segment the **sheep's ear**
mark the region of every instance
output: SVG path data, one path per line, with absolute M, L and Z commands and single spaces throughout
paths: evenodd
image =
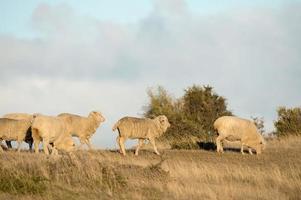
M 99 112 L 95 111 L 90 112 L 95 116 L 96 115 L 98 115 L 98 113 Z
M 93 111 L 94 114 L 97 115 L 101 115 L 102 116 L 101 112 L 97 111 Z

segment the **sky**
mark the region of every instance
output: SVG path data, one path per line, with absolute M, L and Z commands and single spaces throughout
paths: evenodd
M 277 108 L 281 106 L 294 107 L 301 106 L 301 0 L 220 0 L 216 1 L 208 0 L 201 1 L 195 0 L 90 0 L 83 1 L 59 0 L 20 0 L 0 0 L 0 115 L 14 112 L 41 113 L 54 116 L 60 113 L 67 112 L 87 116 L 91 110 L 101 111 L 107 120 L 100 127 L 91 140 L 95 148 L 116 148 L 115 140 L 117 133 L 112 132 L 111 128 L 118 119 L 124 116 L 134 116 L 141 117 L 148 102 L 147 89 L 162 86 L 175 98 L 182 97 L 185 89 L 193 85 L 211 85 L 216 93 L 227 98 L 228 108 L 236 115 L 244 118 L 263 117 L 267 131 L 273 131 L 273 121 L 277 119 Z

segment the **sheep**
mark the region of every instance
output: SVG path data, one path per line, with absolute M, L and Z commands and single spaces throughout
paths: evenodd
M 31 127 L 32 131 L 32 135 L 34 142 L 35 153 L 39 153 L 39 144 L 42 140 L 43 141 L 43 145 L 44 153 L 49 156 L 49 152 L 48 148 L 51 143 L 53 143 L 54 150 L 59 149 L 60 149 L 68 151 L 72 151 L 74 146 L 74 143 L 71 137 L 68 133 L 65 120 L 61 118 L 57 117 L 48 116 L 42 115 L 37 115 L 34 120 Z M 66 142 L 63 141 L 68 141 Z
M 52 151 L 51 155 L 58 155 L 58 150 L 67 152 L 67 153 L 71 154 L 71 152 L 73 152 L 75 148 L 75 144 L 72 138 L 69 134 L 61 134 L 58 139 L 53 142 L 51 146 Z
M 139 149 L 141 148 L 145 139 L 148 139 L 153 146 L 154 150 L 157 155 L 161 155 L 160 154 L 157 149 L 155 142 L 155 138 L 159 137 L 160 136 L 170 127 L 170 123 L 165 115 L 160 115 L 153 119 L 146 118 L 124 117 L 117 121 L 117 123 L 113 126 L 112 130 L 114 131 L 117 129 L 119 133 L 119 134 L 116 139 L 116 141 L 119 147 L 121 153 L 125 156 L 126 154 L 124 143 L 127 138 L 134 139 L 138 139 L 138 144 L 135 151 L 135 155 L 138 156 Z
M 10 114 L 6 114 L 2 117 L 5 118 L 18 120 L 22 120 L 33 119 L 33 115 L 25 113 L 8 113 Z M 25 141 L 29 145 L 29 149 L 31 152 L 32 148 L 33 140 L 31 134 L 31 128 L 29 128 L 26 134 Z M 11 149 L 12 148 L 11 141 L 7 141 L 6 139 L 5 143 L 6 142 L 7 147 Z
M 218 137 L 216 138 L 217 152 L 223 152 L 223 148 L 221 144 L 222 140 L 233 141 L 240 141 L 241 143 L 241 153 L 244 154 L 243 150 L 244 146 L 247 146 L 250 154 L 252 154 L 252 149 L 255 149 L 257 154 L 261 154 L 265 147 L 265 143 L 264 139 L 260 133 L 258 131 L 255 125 L 252 121 L 232 116 L 223 116 L 214 121 L 214 125 L 213 125 L 218 134 Z
M 11 140 L 16 141 L 18 142 L 17 151 L 20 152 L 21 146 L 22 141 L 24 141 L 26 137 L 26 134 L 32 123 L 32 119 L 22 120 L 9 119 L 5 118 L 0 118 L 0 144 L 2 140 L 6 140 L 11 141 Z M 2 147 L 0 147 L 0 151 L 3 151 Z
M 72 136 L 75 136 L 79 138 L 81 145 L 80 143 L 80 148 L 85 144 L 90 148 L 88 149 L 92 149 L 92 146 L 90 140 L 91 136 L 95 133 L 100 124 L 105 121 L 105 120 L 104 116 L 99 112 L 93 111 L 89 113 L 88 117 L 84 117 L 72 114 L 66 113 L 59 114 L 58 117 L 65 120 L 67 124 L 68 133 Z

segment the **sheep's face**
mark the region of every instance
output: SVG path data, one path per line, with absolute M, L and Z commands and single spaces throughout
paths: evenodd
M 105 120 L 104 116 L 100 113 L 102 112 L 93 111 L 93 113 L 92 111 L 90 115 L 93 115 L 97 121 L 102 122 L 106 121 Z
M 256 147 L 256 152 L 260 152 L 260 153 L 264 150 L 265 150 L 266 147 L 266 143 L 262 135 L 260 135 L 259 143 Z
M 56 143 L 56 148 L 60 150 L 65 150 L 63 151 L 69 152 L 73 151 L 75 147 L 75 144 L 72 138 L 73 137 L 65 137 L 64 139 L 57 144 Z
M 260 145 L 259 144 L 256 148 L 256 154 L 261 154 L 262 153 L 262 149 Z
M 161 115 L 157 117 L 160 123 L 160 124 L 164 131 L 164 133 L 167 129 L 168 128 L 170 127 L 170 124 L 167 117 L 165 115 Z
M 262 150 L 265 150 L 266 146 L 266 143 L 263 137 L 261 137 L 261 142 L 260 143 Z
M 265 148 L 265 142 L 261 141 L 260 143 L 256 145 L 255 149 L 257 154 L 261 154 L 262 152 Z

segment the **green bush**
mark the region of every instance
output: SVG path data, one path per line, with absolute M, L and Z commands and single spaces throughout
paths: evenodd
M 198 141 L 212 141 L 215 136 L 215 133 L 213 129 L 213 123 L 218 117 L 226 115 L 232 115 L 230 111 L 227 110 L 226 99 L 216 94 L 210 86 L 198 86 L 194 85 L 194 86 L 187 88 L 183 97 L 179 98 L 174 98 L 162 87 L 158 87 L 157 90 L 149 90 L 148 95 L 150 99 L 149 104 L 146 106 L 144 115 L 151 118 L 163 114 L 167 116 L 171 124 L 171 126 L 166 133 L 159 140 L 167 141 L 173 148 L 180 149 L 189 149 L 198 148 Z
M 278 136 L 297 135 L 301 135 L 301 107 L 291 108 L 281 107 L 277 110 L 278 116 L 278 118 L 274 123 L 276 130 L 275 134 Z
M 233 114 L 227 110 L 226 99 L 223 97 L 218 95 L 214 92 L 212 87 L 208 86 L 197 86 L 195 85 L 185 90 L 184 101 L 184 111 L 186 118 L 190 120 L 195 124 L 202 124 L 203 133 L 206 137 L 211 137 L 214 131 L 213 126 L 214 121 L 220 116 L 229 115 Z

